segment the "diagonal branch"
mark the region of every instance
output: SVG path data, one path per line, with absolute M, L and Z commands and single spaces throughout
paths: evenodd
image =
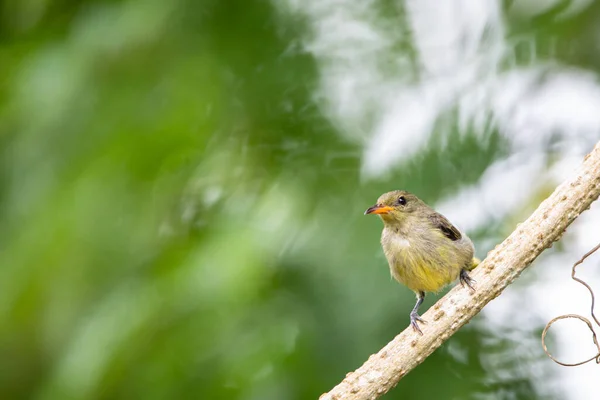
M 397 384 L 400 379 L 422 362 L 445 341 L 472 318 L 489 302 L 496 297 L 544 250 L 560 239 L 565 230 L 577 216 L 590 207 L 600 194 L 600 142 L 599 142 L 571 178 L 562 183 L 535 211 L 526 221 L 519 225 L 511 235 L 493 250 L 489 252 L 487 258 L 471 273 L 478 283 L 476 292 L 472 293 L 458 285 L 426 312 L 423 317 L 430 322 L 424 330 L 424 336 L 419 336 L 408 327 L 376 354 L 372 355 L 359 369 L 346 375 L 346 378 L 329 392 L 322 395 L 319 400 L 349 400 L 368 399 L 373 400 L 386 393 Z

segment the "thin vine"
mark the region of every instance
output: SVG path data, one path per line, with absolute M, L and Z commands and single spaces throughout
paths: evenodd
M 566 314 L 557 317 L 548 322 L 543 331 L 541 339 L 544 351 L 549 358 L 559 365 L 571 367 L 585 364 L 593 360 L 595 360 L 597 364 L 600 364 L 600 346 L 592 323 L 586 318 L 577 314 Z M 587 360 L 576 363 L 566 363 L 558 360 L 548 351 L 545 341 L 546 335 L 550 327 L 557 321 L 564 319 L 578 319 L 586 323 L 592 334 L 592 338 L 595 345 L 598 350 L 597 354 Z M 591 316 L 598 327 L 600 327 L 600 322 L 596 316 L 594 311 L 595 305 L 595 296 L 591 287 L 584 281 L 575 276 L 577 266 L 583 263 L 586 259 L 600 248 L 600 244 L 598 244 L 573 265 L 572 269 L 571 278 L 586 287 L 591 296 Z

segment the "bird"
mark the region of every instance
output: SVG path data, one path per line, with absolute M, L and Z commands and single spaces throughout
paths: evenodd
M 424 335 L 418 323 L 425 323 L 418 311 L 424 300 L 426 292 L 436 292 L 458 279 L 464 288 L 465 284 L 470 290 L 475 291 L 474 285 L 476 282 L 470 277 L 468 272 L 477 266 L 480 261 L 474 257 L 474 245 L 467 235 L 463 234 L 445 217 L 436 211 L 412 193 L 402 190 L 396 190 L 385 193 L 379 197 L 376 204 L 365 211 L 365 215 L 374 214 L 380 216 L 384 225 L 381 237 L 381 244 L 393 278 L 416 293 L 417 301 L 410 314 L 410 325 L 418 334 Z

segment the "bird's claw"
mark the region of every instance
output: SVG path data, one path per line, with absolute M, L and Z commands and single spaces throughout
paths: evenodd
M 411 312 L 410 317 L 410 323 L 414 331 L 418 332 L 422 337 L 423 333 L 418 324 L 419 322 L 424 324 L 428 323 L 426 321 L 421 318 L 417 312 Z
M 476 281 L 469 276 L 466 270 L 462 269 L 460 273 L 460 281 L 462 286 L 464 287 L 465 285 L 468 286 L 470 290 L 474 292 L 475 290 L 474 286 L 472 285 L 476 283 Z

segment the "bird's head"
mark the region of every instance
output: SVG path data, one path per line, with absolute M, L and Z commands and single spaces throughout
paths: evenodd
M 395 191 L 387 192 L 379 197 L 376 204 L 365 211 L 365 215 L 370 214 L 376 214 L 380 216 L 385 223 L 392 224 L 396 224 L 401 223 L 417 211 L 422 209 L 425 204 L 416 196 L 406 191 L 397 190 Z

